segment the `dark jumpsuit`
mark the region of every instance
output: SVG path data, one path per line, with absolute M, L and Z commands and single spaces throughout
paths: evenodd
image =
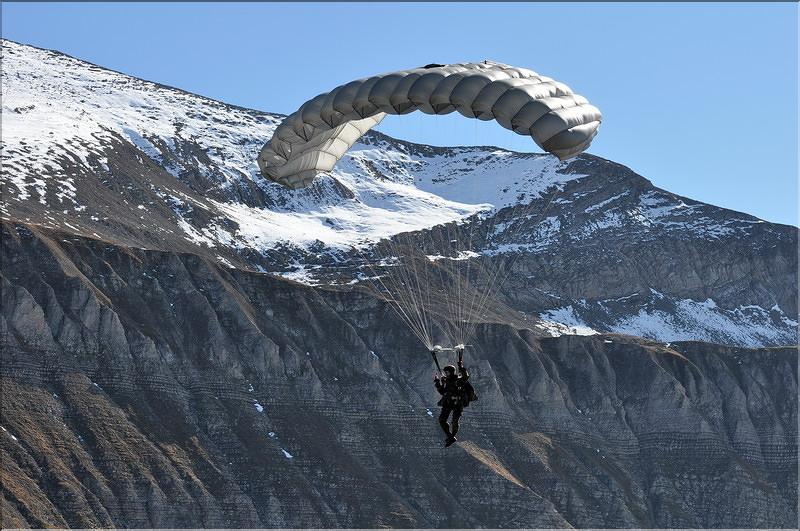
M 468 399 L 464 385 L 469 378 L 469 374 L 462 362 L 458 362 L 458 375 L 451 377 L 445 377 L 435 381 L 435 385 L 438 392 L 443 395 L 438 403 L 442 408 L 439 418 L 440 425 L 448 437 L 455 437 L 459 429 L 459 420 L 462 414 L 464 406 L 468 403 Z M 448 418 L 452 412 L 452 422 L 448 425 Z

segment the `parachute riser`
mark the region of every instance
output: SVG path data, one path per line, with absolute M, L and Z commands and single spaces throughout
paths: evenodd
M 431 350 L 430 352 L 438 372 L 440 376 L 443 374 L 436 354 L 436 350 Z
M 445 347 L 435 346 L 430 352 L 439 374 L 442 375 L 442 370 L 437 356 L 437 352 L 449 352 L 453 351 L 457 352 L 459 365 L 463 362 L 463 356 L 465 348 L 472 345 L 459 344 L 454 347 Z
M 459 344 L 453 347 L 443 347 L 439 345 L 435 345 L 431 350 L 431 352 L 458 352 L 460 351 L 462 352 L 468 347 L 474 346 L 470 344 Z

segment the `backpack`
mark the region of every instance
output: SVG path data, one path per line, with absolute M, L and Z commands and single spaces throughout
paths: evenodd
M 463 392 L 466 399 L 463 407 L 469 407 L 470 402 L 478 400 L 478 397 L 475 392 L 473 387 L 469 381 L 466 381 L 463 385 Z

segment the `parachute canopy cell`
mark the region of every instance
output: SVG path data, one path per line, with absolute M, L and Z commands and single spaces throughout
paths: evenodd
M 505 128 L 532 138 L 539 147 L 563 160 L 577 155 L 587 149 L 598 130 L 601 120 L 601 111 L 564 84 L 526 69 L 489 61 L 485 62 L 443 65 L 433 64 L 414 69 L 383 74 L 350 82 L 312 98 L 290 115 L 277 127 L 271 139 L 262 149 L 258 157 L 259 168 L 265 177 L 293 189 L 307 187 L 318 173 L 332 170 L 336 163 L 364 133 L 379 123 L 387 114 L 402 115 L 418 110 L 428 114 L 446 114 L 456 111 L 466 117 L 496 121 Z

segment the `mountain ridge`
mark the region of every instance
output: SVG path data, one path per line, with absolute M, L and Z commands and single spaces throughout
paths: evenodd
M 265 181 L 256 170 L 255 156 L 280 118 L 276 114 L 250 110 L 106 70 L 69 56 L 4 42 L 6 73 L 4 81 L 3 217 L 131 245 L 201 253 L 227 265 L 267 271 L 310 284 L 357 282 L 361 278 L 354 249 L 407 230 L 425 232 L 438 224 L 467 219 L 482 211 L 493 217 L 534 213 L 559 193 L 550 217 L 498 234 L 483 252 L 487 261 L 500 263 L 509 252 L 523 254 L 518 263 L 537 284 L 531 288 L 557 296 L 512 302 L 511 307 L 556 323 L 554 329 L 638 332 L 665 341 L 690 338 L 756 346 L 796 342 L 796 259 L 790 255 L 797 238 L 797 228 L 764 222 L 750 215 L 708 205 L 662 190 L 623 165 L 585 154 L 563 165 L 544 155 L 517 153 L 491 147 L 432 147 L 396 140 L 374 131 L 363 138 L 330 175 L 321 176 L 309 189 L 293 194 Z M 623 292 L 611 279 L 639 276 L 652 257 L 641 251 L 626 249 L 623 235 L 642 249 L 660 239 L 680 253 L 696 256 L 682 268 L 689 277 L 705 267 L 703 249 L 733 242 L 745 256 L 725 259 L 753 270 L 749 276 L 761 277 L 765 268 L 781 274 L 749 289 L 744 275 L 734 279 L 699 279 L 691 286 L 672 288 L 645 272 L 638 290 Z M 589 249 L 603 249 L 629 264 L 615 275 L 576 284 L 571 280 L 593 275 Z M 541 261 L 583 263 L 552 286 L 552 268 Z M 638 292 L 639 307 L 604 310 L 606 303 Z M 767 263 L 748 266 L 741 262 L 757 260 L 775 243 L 781 251 Z M 658 328 L 651 321 L 665 319 L 656 308 L 670 300 L 669 326 Z M 705 318 L 720 319 L 727 331 L 720 334 L 701 326 Z M 30 128 L 37 119 L 51 130 Z M 594 293 L 583 308 L 581 293 Z M 723 282 L 739 284 L 736 295 Z M 497 296 L 509 303 L 509 289 Z M 720 287 L 708 290 L 709 282 L 721 282 Z M 33 147 L 27 138 L 48 149 Z M 532 205 L 520 209 L 520 199 Z

